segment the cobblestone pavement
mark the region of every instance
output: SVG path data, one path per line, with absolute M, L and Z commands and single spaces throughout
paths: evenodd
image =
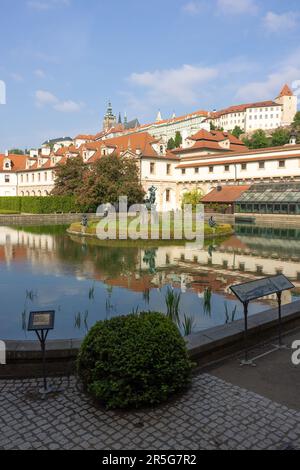
M 73 377 L 69 382 L 64 378 L 63 385 L 66 391 L 43 401 L 36 395 L 38 380 L 12 381 L 0 381 L 0 449 L 75 449 L 124 450 L 193 450 L 216 449 L 300 449 L 300 413 L 278 404 L 256 394 L 225 382 L 209 374 L 204 374 L 196 377 L 189 392 L 176 401 L 157 409 L 130 413 L 117 413 L 97 408 L 79 389 Z

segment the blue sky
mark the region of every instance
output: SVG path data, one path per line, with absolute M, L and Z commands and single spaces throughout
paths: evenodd
M 0 0 L 1 27 L 0 34 L 0 80 L 5 82 L 7 90 L 6 105 L 0 105 L 0 151 L 14 147 L 35 147 L 48 138 L 100 131 L 108 99 L 111 99 L 115 113 L 127 111 L 129 118 L 138 117 L 142 123 L 154 121 L 159 108 L 164 118 L 169 117 L 174 111 L 179 115 L 198 109 L 210 110 L 244 102 L 274 98 L 283 83 L 300 80 L 300 0 L 125 0 L 106 1 L 102 0 Z

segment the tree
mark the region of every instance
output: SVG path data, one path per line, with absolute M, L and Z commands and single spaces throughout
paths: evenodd
M 141 185 L 138 167 L 135 159 L 127 157 L 119 157 L 115 154 L 109 156 L 105 156 L 93 163 L 85 174 L 81 185 L 76 195 L 77 201 L 90 209 L 96 210 L 99 205 L 109 203 L 116 204 L 121 196 L 127 196 L 129 205 L 144 202 L 145 193 Z
M 281 128 L 277 128 L 273 133 L 271 139 L 271 145 L 274 146 L 282 146 L 288 144 L 290 140 L 290 131 L 287 129 Z
M 259 129 L 253 133 L 252 137 L 248 138 L 246 138 L 243 140 L 246 146 L 252 149 L 266 148 L 270 145 L 270 141 L 265 132 L 261 129 Z
M 87 172 L 87 165 L 83 161 L 81 157 L 75 157 L 73 158 L 68 158 L 66 163 L 58 165 L 56 172 L 55 186 L 52 192 L 53 195 L 76 195 L 81 188 L 85 173 Z
M 175 141 L 175 148 L 180 148 L 182 144 L 183 140 L 180 132 L 178 130 L 176 133 L 174 143 Z
M 186 204 L 190 204 L 195 208 L 197 204 L 200 204 L 203 197 L 203 195 L 202 191 L 198 189 L 197 189 L 192 190 L 192 191 L 184 193 L 182 199 L 182 207 Z
M 24 155 L 25 154 L 23 150 L 19 149 L 12 149 L 8 151 L 8 154 L 20 155 Z
M 240 137 L 244 132 L 239 126 L 235 126 L 235 127 L 232 132 L 232 135 L 237 138 L 239 139 Z
M 298 111 L 295 116 L 292 125 L 295 129 L 295 127 L 300 127 L 300 111 Z
M 170 138 L 168 142 L 167 148 L 169 149 L 167 150 L 172 150 L 176 148 L 175 142 L 173 138 Z

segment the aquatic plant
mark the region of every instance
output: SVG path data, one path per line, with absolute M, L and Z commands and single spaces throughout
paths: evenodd
M 94 283 L 93 288 L 92 286 L 89 290 L 89 295 L 88 293 L 89 300 L 94 300 L 95 296 L 95 285 Z
M 195 321 L 194 317 L 190 316 L 188 316 L 185 314 L 182 322 L 181 325 L 184 335 L 184 336 L 188 336 L 192 333 L 195 326 Z
M 26 290 L 26 299 L 28 299 L 32 301 L 33 302 L 36 297 L 37 299 L 37 292 L 35 292 L 32 290 Z
M 168 287 L 165 297 L 165 299 L 167 310 L 167 316 L 173 321 L 178 324 L 179 324 L 179 306 L 181 298 L 181 294 L 176 292 L 172 288 Z
M 231 323 L 235 320 L 235 318 L 237 311 L 237 306 L 234 307 L 230 315 L 229 313 L 228 306 L 227 302 L 224 303 L 225 309 L 225 315 L 226 319 L 225 322 L 226 324 Z
M 204 314 L 206 314 L 210 315 L 211 313 L 211 305 L 212 295 L 212 291 L 210 287 L 209 287 L 205 289 L 204 294 L 204 304 L 203 306 Z

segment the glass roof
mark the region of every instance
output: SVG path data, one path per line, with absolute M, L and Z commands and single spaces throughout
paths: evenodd
M 300 203 L 300 183 L 281 183 L 279 184 L 275 184 L 253 185 L 249 190 L 242 194 L 240 198 L 236 203 Z

